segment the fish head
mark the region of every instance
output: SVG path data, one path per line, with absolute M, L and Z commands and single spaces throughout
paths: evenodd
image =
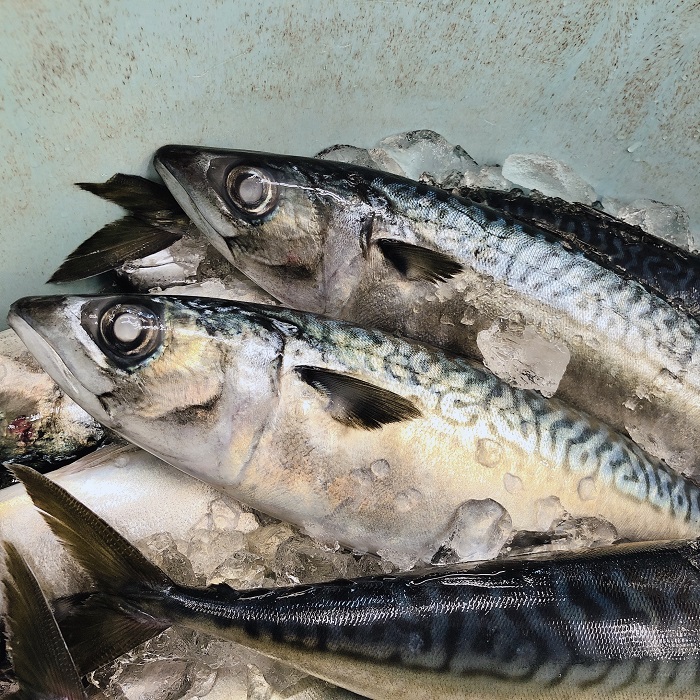
M 97 420 L 129 440 L 182 470 L 213 483 L 234 484 L 249 452 L 262 430 L 277 399 L 276 384 L 282 341 L 275 329 L 265 328 L 245 314 L 237 314 L 233 302 L 230 314 L 216 314 L 211 307 L 226 302 L 190 297 L 159 297 L 143 295 L 26 297 L 14 303 L 7 320 L 44 369 L 67 394 Z M 222 325 L 215 322 L 224 315 L 228 321 Z
M 242 272 L 283 303 L 294 308 L 328 314 L 347 300 L 351 293 L 349 269 L 362 260 L 363 232 L 363 209 L 342 174 L 344 165 L 312 159 L 236 150 L 220 150 L 187 146 L 169 145 L 158 150 L 154 159 L 156 169 L 180 205 L 220 253 Z

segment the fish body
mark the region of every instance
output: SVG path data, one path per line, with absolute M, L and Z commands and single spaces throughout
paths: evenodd
M 480 188 L 460 187 L 456 192 L 460 196 L 504 212 L 518 220 L 546 230 L 565 239 L 568 243 L 605 267 L 611 268 L 624 277 L 635 280 L 682 311 L 697 318 L 700 311 L 700 257 L 652 235 L 640 228 L 585 204 L 568 202 L 558 198 L 550 198 L 533 191 L 528 197 L 518 190 L 508 191 Z
M 91 451 L 103 442 L 106 436 L 105 429 L 67 396 L 42 370 L 12 330 L 0 332 L 0 463 L 16 461 L 29 464 L 43 471 L 48 471 Z M 0 487 L 12 482 L 12 476 L 3 468 L 0 472 Z
M 697 698 L 700 694 L 700 578 L 698 541 L 615 546 L 582 556 L 496 561 L 425 573 L 364 578 L 285 588 L 237 591 L 225 585 L 202 588 L 183 587 L 174 582 L 103 521 L 41 475 L 21 466 L 17 473 L 51 528 L 98 584 L 95 590 L 62 602 L 59 620 L 71 647 L 87 667 L 99 662 L 104 649 L 128 648 L 135 638 L 143 638 L 176 624 L 242 643 L 302 670 L 375 700 L 393 700 L 406 697 L 435 699 L 618 698 Z
M 116 432 L 182 470 L 225 489 L 235 497 L 271 515 L 298 524 L 309 534 L 365 551 L 379 552 L 398 562 L 429 560 L 469 510 L 487 501 L 499 504 L 509 530 L 546 530 L 554 524 L 546 509 L 554 501 L 575 517 L 593 517 L 610 522 L 620 537 L 638 540 L 693 536 L 700 533 L 700 489 L 600 422 L 561 403 L 528 391 L 515 389 L 477 365 L 438 350 L 376 331 L 288 309 L 220 300 L 136 295 L 111 297 L 34 297 L 15 302 L 8 320 L 44 368 L 75 401 Z
M 692 473 L 700 462 L 700 325 L 691 315 L 623 272 L 612 259 L 590 253 L 591 247 L 573 245 L 570 239 L 516 220 L 503 212 L 397 176 L 347 164 L 287 156 L 168 145 L 157 152 L 154 164 L 180 205 L 230 262 L 284 304 L 396 333 L 482 360 L 508 380 L 508 372 L 500 368 L 498 354 L 533 337 L 537 351 L 524 360 L 524 376 L 540 373 L 536 363 L 543 347 L 559 357 L 566 369 L 546 391 L 632 436 L 648 450 L 669 460 L 677 469 Z

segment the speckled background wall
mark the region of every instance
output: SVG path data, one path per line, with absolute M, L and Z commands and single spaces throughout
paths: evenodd
M 77 180 L 103 180 L 117 171 L 147 174 L 152 150 L 169 141 L 311 154 L 336 141 L 369 147 L 386 134 L 417 128 L 432 128 L 465 147 L 479 162 L 499 162 L 511 152 L 542 152 L 569 163 L 605 197 L 653 198 L 687 207 L 694 229 L 700 228 L 700 10 L 697 2 L 523 0 L 519 3 L 502 0 L 325 0 L 192 3 L 179 0 L 2 0 L 0 14 L 0 324 L 12 299 L 29 293 L 55 293 L 56 289 L 42 284 L 70 250 L 107 221 L 119 215 L 119 210 L 71 186 Z

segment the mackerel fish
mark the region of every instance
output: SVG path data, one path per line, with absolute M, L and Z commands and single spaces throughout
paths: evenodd
M 190 474 L 226 489 L 231 495 L 264 512 L 296 524 L 314 537 L 382 555 L 396 562 L 428 561 L 474 506 L 487 501 L 505 510 L 509 530 L 547 530 L 552 523 L 540 523 L 543 505 L 555 501 L 574 517 L 594 517 L 611 523 L 620 537 L 639 540 L 700 535 L 700 488 L 600 422 L 554 399 L 548 400 L 534 392 L 515 389 L 475 364 L 391 335 L 310 314 L 277 307 L 203 298 L 124 295 L 120 296 L 29 297 L 14 303 L 8 321 L 52 378 L 89 413 L 122 436 Z
M 61 601 L 56 613 L 72 653 L 84 669 L 99 665 L 103 657 L 125 649 L 175 624 L 241 643 L 311 674 L 375 700 L 431 699 L 601 699 L 694 698 L 700 697 L 700 546 L 697 541 L 615 546 L 580 557 L 569 555 L 546 559 L 510 559 L 413 574 L 373 577 L 275 589 L 236 590 L 223 584 L 199 589 L 177 584 L 106 523 L 51 481 L 24 466 L 16 471 L 50 528 L 97 583 L 93 590 Z
M 383 329 L 479 359 L 506 379 L 513 379 L 499 359 L 517 345 L 530 345 L 523 375 L 547 375 L 537 364 L 537 357 L 551 356 L 560 369 L 545 390 L 631 436 L 646 449 L 685 473 L 696 473 L 700 457 L 700 325 L 676 298 L 665 298 L 658 284 L 645 286 L 619 266 L 619 257 L 595 253 L 595 246 L 533 226 L 496 209 L 394 175 L 352 165 L 298 157 L 167 145 L 156 153 L 155 166 L 180 205 L 217 248 L 235 266 L 285 305 Z

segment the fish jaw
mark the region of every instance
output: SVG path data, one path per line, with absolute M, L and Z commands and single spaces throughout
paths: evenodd
M 120 423 L 110 415 L 99 401 L 98 396 L 111 391 L 115 385 L 100 370 L 100 366 L 94 362 L 94 355 L 84 343 L 76 339 L 84 334 L 83 341 L 90 341 L 79 324 L 80 310 L 86 297 L 47 296 L 43 297 L 25 297 L 15 302 L 10 308 L 8 323 L 47 373 L 69 397 L 101 423 L 116 430 Z
M 206 150 L 186 146 L 170 145 L 159 148 L 154 157 L 154 166 L 177 202 L 220 254 L 235 266 L 235 260 L 225 238 L 218 232 L 230 228 L 231 224 L 222 213 L 225 204 L 221 198 L 212 191 L 211 195 L 215 197 L 220 206 L 210 204 L 207 199 L 198 193 L 210 191 L 206 175 L 212 158 Z

